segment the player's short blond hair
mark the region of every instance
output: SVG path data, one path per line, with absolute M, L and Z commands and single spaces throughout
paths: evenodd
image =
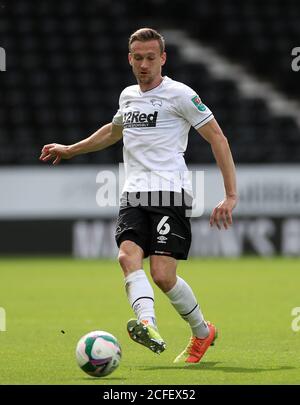
M 141 28 L 136 31 L 130 36 L 129 41 L 129 52 L 131 52 L 131 44 L 135 41 L 139 41 L 144 42 L 153 40 L 157 40 L 159 43 L 161 54 L 165 51 L 165 41 L 162 35 L 160 34 L 155 30 L 151 28 Z

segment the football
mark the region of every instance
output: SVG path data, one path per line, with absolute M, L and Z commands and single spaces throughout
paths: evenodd
M 79 341 L 76 348 L 76 357 L 79 367 L 85 372 L 91 376 L 98 377 L 103 377 L 112 373 L 119 365 L 122 353 L 120 344 L 116 338 L 111 334 L 105 331 L 93 331 L 83 336 Z

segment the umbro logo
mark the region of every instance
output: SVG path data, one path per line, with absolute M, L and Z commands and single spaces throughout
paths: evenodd
M 140 111 L 130 111 L 123 114 L 123 127 L 125 128 L 140 127 L 156 127 L 157 118 L 158 114 L 158 111 L 156 111 L 152 114 L 141 113 Z
M 162 235 L 160 236 L 158 236 L 157 239 L 158 240 L 162 242 L 163 243 L 167 243 L 165 242 L 168 238 Z

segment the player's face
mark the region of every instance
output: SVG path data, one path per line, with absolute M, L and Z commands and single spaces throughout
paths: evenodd
M 129 62 L 132 67 L 133 72 L 139 84 L 144 87 L 148 87 L 155 86 L 157 81 L 158 83 L 161 79 L 161 70 L 166 60 L 166 56 L 165 52 L 161 53 L 158 40 L 152 40 L 144 42 L 138 41 L 134 41 L 131 45 L 131 51 L 129 54 Z

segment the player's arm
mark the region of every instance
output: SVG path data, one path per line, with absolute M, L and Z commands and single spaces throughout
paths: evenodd
M 120 125 L 114 125 L 112 122 L 103 126 L 90 136 L 77 143 L 70 145 L 63 145 L 55 143 L 45 145 L 42 150 L 39 160 L 46 162 L 54 158 L 53 164 L 55 165 L 59 163 L 63 159 L 69 159 L 73 157 L 81 154 L 85 154 L 91 152 L 95 152 L 106 148 L 114 144 L 122 138 L 123 134 L 123 127 Z
M 236 180 L 235 167 L 230 148 L 228 142 L 216 120 L 212 119 L 206 124 L 199 128 L 198 131 L 206 141 L 210 143 L 214 156 L 223 176 L 225 191 L 225 198 L 214 209 L 210 218 L 210 225 L 212 226 L 215 224 L 220 230 L 222 222 L 226 230 L 232 223 L 232 211 L 236 205 L 237 201 L 237 195 Z

